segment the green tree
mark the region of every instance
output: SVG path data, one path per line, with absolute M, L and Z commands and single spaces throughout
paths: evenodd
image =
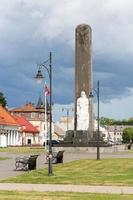
M 123 131 L 123 137 L 122 135 L 123 139 L 124 144 L 125 143 L 129 143 L 129 146 L 128 146 L 130 150 L 132 143 L 133 145 L 133 128 L 125 128 Z
M 101 117 L 100 120 L 100 124 L 103 125 L 112 125 L 116 122 L 114 121 L 116 120 L 108 118 L 104 117 Z
M 103 125 L 119 125 L 117 126 L 122 125 L 133 125 L 133 118 L 126 119 L 120 120 L 110 119 L 112 118 L 101 117 L 100 120 L 100 124 Z
M 0 93 L 0 104 L 4 107 L 6 107 L 7 103 L 6 99 L 3 93 L 1 91 Z

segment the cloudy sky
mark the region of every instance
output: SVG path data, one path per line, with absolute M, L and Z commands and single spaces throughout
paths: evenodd
M 40 63 L 48 59 L 50 50 L 52 51 L 53 65 L 53 92 L 54 116 L 56 121 L 60 114 L 65 115 L 65 113 L 61 113 L 61 108 L 73 105 L 74 95 L 74 70 L 75 40 L 75 30 L 76 26 L 82 23 L 88 24 L 92 27 L 93 35 L 93 65 L 94 86 L 95 88 L 99 79 L 100 83 L 100 115 L 110 117 L 122 119 L 124 118 L 133 117 L 133 38 L 133 0 L 56 0 L 0 0 L 0 89 L 5 95 L 7 99 L 9 107 L 13 107 L 20 106 L 30 101 L 36 103 L 38 96 L 43 92 L 43 85 L 37 85 L 34 79 L 37 69 L 37 63 Z M 47 83 L 49 76 L 45 75 Z

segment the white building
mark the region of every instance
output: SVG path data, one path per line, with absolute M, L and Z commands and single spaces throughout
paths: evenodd
M 122 142 L 122 137 L 123 131 L 126 127 L 127 129 L 127 126 L 111 125 L 109 126 L 107 126 L 109 138 L 109 140 L 115 142 L 113 143 Z
M 20 126 L 14 118 L 13 118 L 9 112 L 0 105 L 0 147 L 4 147 L 9 146 L 7 145 L 14 146 L 19 145 L 20 130 Z
M 38 140 L 38 144 L 43 145 L 45 141 L 49 139 L 49 106 L 47 105 L 48 110 L 47 111 L 47 116 L 45 113 L 44 105 L 42 105 L 42 101 L 39 99 L 38 103 L 36 106 L 31 103 L 28 103 L 23 106 L 16 108 L 10 110 L 11 114 L 15 116 L 21 117 L 25 117 L 39 132 L 39 134 L 37 134 Z M 64 132 L 63 131 L 60 126 L 59 128 L 53 121 L 52 124 L 52 140 L 61 139 Z M 27 144 L 27 141 L 25 141 L 23 142 Z M 45 122 L 45 118 L 47 117 L 47 119 Z M 27 134 L 24 135 L 27 136 Z M 30 141 L 30 140 L 31 139 L 27 140 Z

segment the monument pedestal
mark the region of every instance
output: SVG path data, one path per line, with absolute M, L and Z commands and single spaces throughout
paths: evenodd
M 77 145 L 77 144 L 82 146 L 82 144 L 85 145 L 83 144 L 87 145 L 89 140 L 89 136 L 88 138 L 89 134 L 89 132 L 87 131 L 77 130 L 79 131 L 74 131 L 73 144 L 76 145 Z
M 91 141 L 90 135 L 91 135 L 89 131 L 87 130 L 88 131 L 84 130 L 80 130 L 74 131 L 75 130 L 70 130 L 66 132 L 66 135 L 62 144 L 63 144 L 63 143 L 67 145 L 78 146 L 88 146 L 90 139 Z
M 75 147 L 96 147 L 97 145 L 97 134 L 95 133 L 92 134 L 89 130 L 85 131 L 87 130 L 76 130 L 78 131 L 72 130 L 68 130 L 66 133 L 66 135 L 64 139 L 64 141 L 62 141 L 59 145 L 55 145 L 53 146 Z M 104 142 L 102 137 L 100 137 L 99 140 L 99 145 L 102 146 L 106 146 L 108 145 L 104 143 L 106 142 Z

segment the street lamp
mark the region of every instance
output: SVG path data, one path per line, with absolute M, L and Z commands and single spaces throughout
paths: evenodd
M 97 96 L 97 160 L 100 160 L 100 136 L 99 121 L 100 121 L 99 118 L 99 79 L 97 83 L 97 88 L 95 89 L 93 89 Z M 93 93 L 91 92 L 90 91 L 89 98 L 93 98 Z
M 67 115 L 67 132 L 69 129 L 69 112 L 74 110 L 72 109 L 74 108 L 62 108 L 62 112 L 65 111 L 66 111 Z
M 50 126 L 49 131 L 50 129 L 49 134 L 49 143 L 48 147 L 49 145 L 48 160 L 48 175 L 52 175 L 53 174 L 52 161 L 52 54 L 50 51 L 49 58 L 47 60 L 42 63 L 38 65 L 39 67 L 37 74 L 36 74 L 35 78 L 37 82 L 37 83 L 41 83 L 44 77 L 41 70 L 44 67 L 47 71 L 49 76 L 50 90 L 50 100 L 49 98 L 50 102 Z

